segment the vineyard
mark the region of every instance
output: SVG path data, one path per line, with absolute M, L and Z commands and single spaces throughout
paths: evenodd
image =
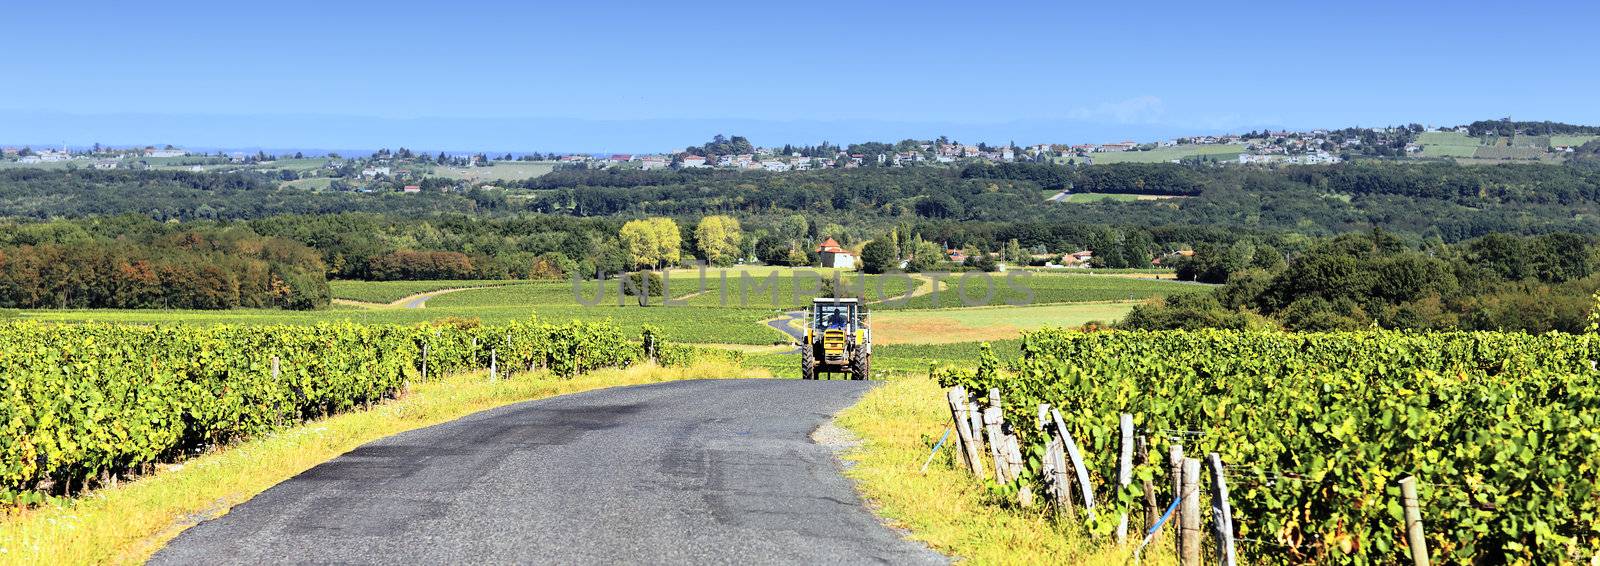
M 69 494 L 230 442 L 394 397 L 411 382 L 451 373 L 493 367 L 496 378 L 539 369 L 564 377 L 606 367 L 625 367 L 649 355 L 665 365 L 686 364 L 709 352 L 664 342 L 650 326 L 637 341 L 612 323 L 519 321 L 496 326 L 323 324 L 300 326 L 151 326 L 98 323 L 71 325 L 24 322 L 0 324 L 0 502 L 27 503 L 51 494 Z
M 1399 479 L 1415 477 L 1428 554 L 1446 562 L 1568 562 L 1592 560 L 1600 546 L 1600 390 L 1594 365 L 1596 338 L 1590 335 L 1489 333 L 1410 334 L 1382 331 L 1314 334 L 1248 333 L 1227 331 L 1082 333 L 1047 329 L 1024 336 L 1020 358 L 1004 363 L 988 351 L 980 352 L 976 370 L 936 369 L 933 376 L 944 386 L 979 392 L 999 389 L 1005 422 L 1029 424 L 1013 428 L 1024 456 L 1023 473 L 1009 488 L 1042 489 L 1047 434 L 1033 426 L 1042 402 L 1055 407 L 1083 453 L 1094 494 L 1102 506 L 1126 512 L 1145 496 L 1139 480 L 1119 490 L 1120 413 L 1130 414 L 1137 435 L 1148 438 L 1152 458 L 1133 468 L 1132 478 L 1154 479 L 1160 511 L 1172 500 L 1168 467 L 1161 457 L 1177 442 L 1189 456 L 1217 453 L 1225 466 L 1235 547 L 1245 563 L 1391 563 L 1409 560 Z M 1116 515 L 1107 511 L 1088 523 L 1092 532 L 1108 533 Z

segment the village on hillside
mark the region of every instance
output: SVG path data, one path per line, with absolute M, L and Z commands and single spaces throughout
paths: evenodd
M 1578 146 L 1600 135 L 1498 135 L 1489 128 L 1502 122 L 1484 121 L 1468 126 L 1427 127 L 1417 124 L 1393 127 L 1263 131 L 1218 135 L 1204 135 L 1147 142 L 1121 141 L 1104 143 L 1004 145 L 962 143 L 948 138 L 857 143 L 842 147 L 824 142 L 815 146 L 756 146 L 742 136 L 717 136 L 709 142 L 669 152 L 638 154 L 548 153 L 418 152 L 402 147 L 345 156 L 335 152 L 274 154 L 264 151 L 189 151 L 172 145 L 61 147 L 6 146 L 0 149 L 0 167 L 76 168 L 102 170 L 169 170 L 199 172 L 257 171 L 270 175 L 292 188 L 362 192 L 414 192 L 500 186 L 564 168 L 636 170 L 718 170 L 782 172 L 869 167 L 962 167 L 979 163 L 1049 163 L 1067 165 L 1138 163 L 1259 166 L 1333 164 L 1355 159 L 1448 159 L 1474 163 L 1521 161 L 1558 161 Z

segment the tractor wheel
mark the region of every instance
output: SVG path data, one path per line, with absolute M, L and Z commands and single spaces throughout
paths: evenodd
M 801 346 L 801 358 L 802 374 L 801 376 L 803 380 L 813 380 L 817 379 L 815 359 L 813 349 L 808 345 Z
M 866 353 L 863 349 L 858 348 L 852 352 L 849 365 L 853 380 L 868 380 L 870 377 L 870 355 Z

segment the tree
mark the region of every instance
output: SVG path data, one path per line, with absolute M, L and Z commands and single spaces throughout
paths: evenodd
M 724 215 L 704 216 L 694 230 L 695 242 L 703 257 L 712 265 L 731 265 L 740 255 L 742 238 L 740 223 L 734 218 Z
M 791 265 L 791 252 L 794 247 L 791 241 L 775 234 L 768 234 L 760 238 L 756 245 L 755 253 L 762 262 L 769 265 Z
M 1004 260 L 1011 262 L 1015 265 L 1028 265 L 1028 258 L 1024 253 L 1018 239 L 1012 238 L 1007 243 L 1004 250 Z
M 887 238 L 878 238 L 867 243 L 862 250 L 862 267 L 865 272 L 871 274 L 881 274 L 897 266 L 898 262 L 897 252 L 893 243 Z
M 792 240 L 802 240 L 806 238 L 809 232 L 809 222 L 804 215 L 798 214 L 793 214 L 784 218 L 779 227 L 779 233 Z
M 935 268 L 946 259 L 943 250 L 936 243 L 918 239 L 913 243 L 912 254 L 908 263 L 908 271 L 925 272 Z
M 1527 278 L 1533 274 L 1528 264 L 1528 256 L 1525 242 L 1513 236 L 1497 233 L 1493 233 L 1471 243 L 1467 248 L 1474 264 L 1488 268 L 1504 279 L 1515 281 Z
M 629 221 L 620 230 L 619 237 L 628 256 L 630 264 L 636 268 L 647 268 L 673 264 L 679 261 L 680 255 L 681 236 L 677 225 L 671 218 L 653 218 Z

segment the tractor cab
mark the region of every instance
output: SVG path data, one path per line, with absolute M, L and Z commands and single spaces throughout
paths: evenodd
M 805 342 L 802 346 L 802 378 L 815 380 L 820 373 L 848 373 L 855 379 L 866 379 L 869 371 L 871 344 L 871 337 L 867 309 L 857 298 L 815 298 L 808 313 Z

